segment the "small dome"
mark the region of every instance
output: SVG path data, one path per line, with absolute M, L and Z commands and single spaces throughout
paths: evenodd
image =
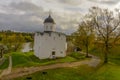
M 55 23 L 52 17 L 51 16 L 50 14 L 49 17 L 44 20 L 44 23 Z

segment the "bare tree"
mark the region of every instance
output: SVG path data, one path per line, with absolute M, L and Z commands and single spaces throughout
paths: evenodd
M 120 12 L 117 8 L 114 12 L 107 9 L 103 9 L 96 7 L 92 7 L 90 10 L 89 14 L 88 15 L 89 18 L 94 22 L 94 26 L 97 34 L 97 37 L 100 37 L 105 49 L 104 50 L 104 63 L 107 63 L 108 62 L 108 58 L 109 50 L 111 46 L 111 44 L 115 44 L 117 41 L 118 40 L 120 39 Z

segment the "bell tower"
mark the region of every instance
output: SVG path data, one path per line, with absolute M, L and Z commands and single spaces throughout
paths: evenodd
M 49 15 L 44 21 L 44 31 L 55 31 L 55 23 L 52 17 L 51 16 L 50 12 Z

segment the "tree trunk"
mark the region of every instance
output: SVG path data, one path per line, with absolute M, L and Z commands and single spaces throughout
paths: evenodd
M 90 57 L 88 55 L 88 45 L 86 45 L 86 57 Z
M 14 50 L 16 52 L 18 50 L 19 46 L 20 45 L 16 44 Z
M 0 58 L 4 57 L 3 56 L 3 51 L 1 49 L 0 54 Z
M 109 53 L 108 48 L 108 43 L 106 42 L 105 50 L 104 57 L 104 63 L 108 63 L 108 51 Z
M 2 58 L 2 53 L 0 51 L 0 58 Z
M 89 46 L 88 41 L 88 37 L 87 35 L 86 42 L 86 57 L 88 58 L 89 57 L 88 54 L 88 44 Z

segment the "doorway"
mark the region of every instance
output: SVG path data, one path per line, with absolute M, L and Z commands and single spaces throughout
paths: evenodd
M 55 55 L 55 51 L 52 51 L 52 55 Z
M 55 59 L 56 58 L 55 53 L 55 51 L 52 51 L 52 58 Z

